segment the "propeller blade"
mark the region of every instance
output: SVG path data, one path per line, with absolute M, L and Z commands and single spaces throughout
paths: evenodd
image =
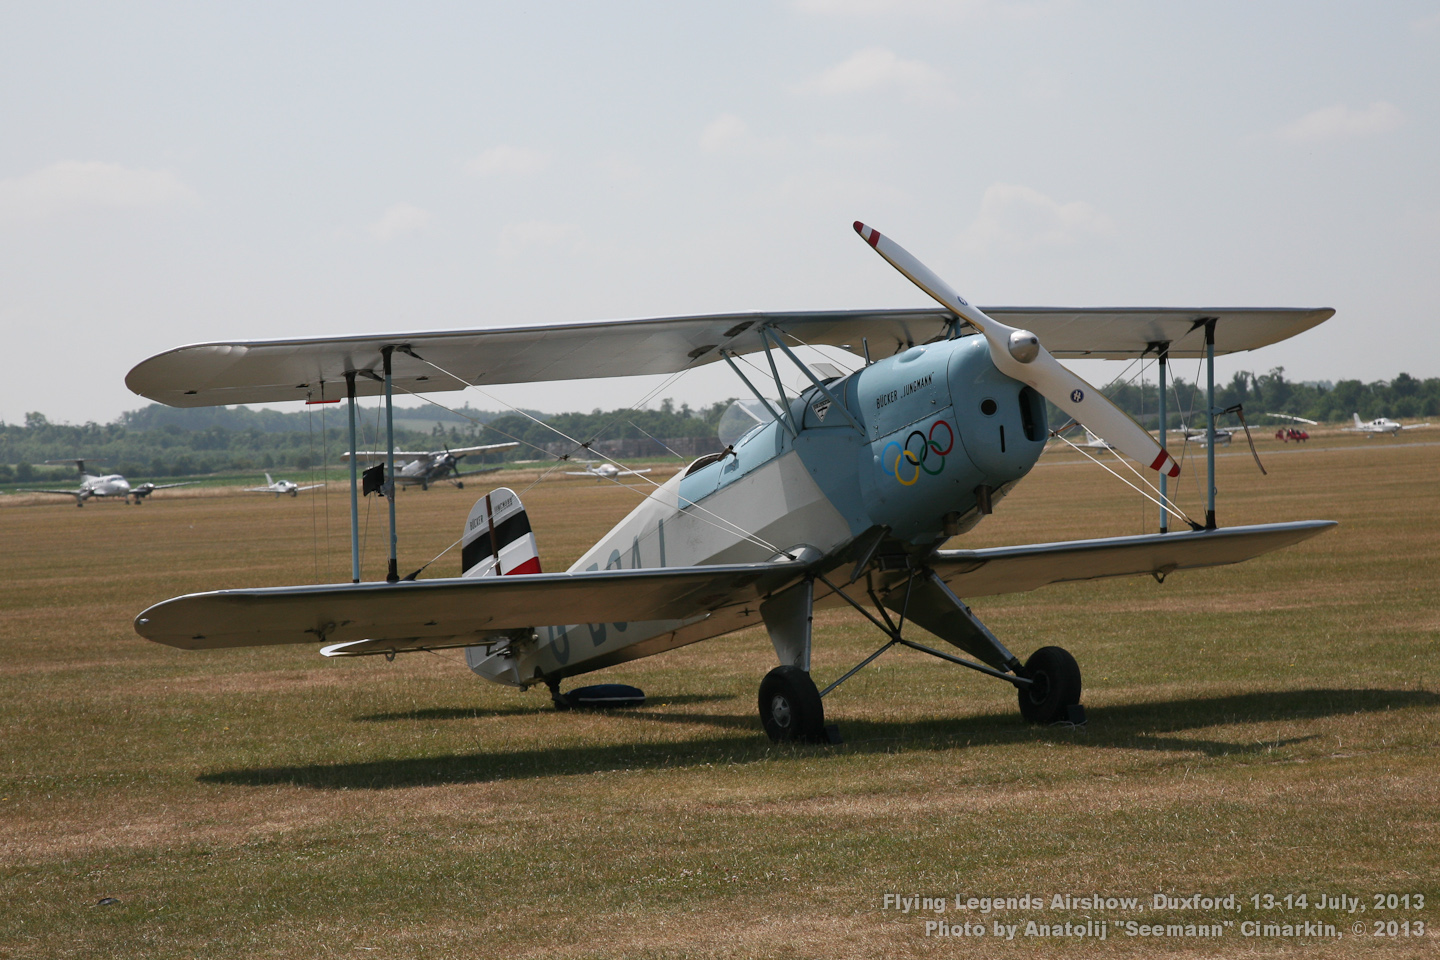
M 1053 357 L 1033 333 L 1000 323 L 969 303 L 937 275 L 897 243 L 857 220 L 853 229 L 889 263 L 948 310 L 974 327 L 986 340 L 993 363 L 1003 373 L 1030 386 L 1071 417 L 1114 446 L 1121 453 L 1171 477 L 1179 476 L 1180 466 L 1144 428 L 1100 392 Z

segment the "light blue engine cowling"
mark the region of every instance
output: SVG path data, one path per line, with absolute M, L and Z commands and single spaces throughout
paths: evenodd
M 895 537 L 921 546 L 972 527 L 982 516 L 985 495 L 992 504 L 1029 471 L 1042 452 L 1048 432 L 1044 400 L 1035 391 L 997 371 L 981 337 L 972 336 L 913 347 L 826 385 L 865 429 L 864 437 L 813 387 L 791 402 L 790 411 L 802 429 L 795 439 L 777 422 L 758 427 L 736 443 L 734 455 L 696 470 L 682 481 L 681 495 L 693 503 L 793 448 L 830 502 L 842 513 L 855 536 L 877 525 L 888 526 Z

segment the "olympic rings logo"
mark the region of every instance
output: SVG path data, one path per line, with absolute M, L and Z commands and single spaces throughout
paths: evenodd
M 922 471 L 933 476 L 941 473 L 945 465 L 945 456 L 952 451 L 954 442 L 953 430 L 944 419 L 933 422 L 927 433 L 919 430 L 911 431 L 903 445 L 896 441 L 890 441 L 881 452 L 881 466 L 885 473 L 895 477 L 902 486 L 912 486 L 917 482 Z M 943 444 L 935 439 L 936 432 L 942 427 L 948 438 Z M 905 469 L 913 469 L 912 477 L 907 480 L 903 475 Z M 930 464 L 932 453 L 939 459 L 932 469 Z M 920 440 L 920 445 L 916 448 L 915 440 Z

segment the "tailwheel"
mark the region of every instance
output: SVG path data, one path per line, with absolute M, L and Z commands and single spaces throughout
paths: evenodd
M 770 739 L 775 742 L 797 742 L 818 743 L 825 742 L 825 732 L 823 704 L 817 688 L 808 673 L 791 664 L 775 668 L 767 674 L 760 684 L 758 702 L 762 725 Z
M 1031 685 L 1018 687 L 1019 708 L 1025 720 L 1038 724 L 1050 724 L 1070 718 L 1070 709 L 1079 704 L 1082 686 L 1079 667 L 1072 655 L 1061 647 L 1047 646 L 1036 650 L 1026 662 L 1021 675 L 1034 681 Z

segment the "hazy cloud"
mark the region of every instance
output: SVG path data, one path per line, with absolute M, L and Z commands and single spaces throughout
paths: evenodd
M 411 203 L 395 203 L 387 208 L 379 219 L 369 225 L 366 229 L 369 235 L 376 240 L 385 241 L 398 237 L 413 234 L 424 228 L 433 219 L 430 212 Z
M 1113 223 L 1090 204 L 1080 201 L 1061 203 L 1032 188 L 1016 184 L 996 183 L 988 187 L 982 199 L 979 214 L 962 236 L 962 247 L 967 253 L 1024 252 L 1045 248 L 1067 247 L 1084 240 L 1112 236 L 1115 231 Z
M 1405 119 L 1402 110 L 1387 101 L 1377 101 L 1362 109 L 1356 109 L 1343 104 L 1318 109 L 1280 128 L 1276 133 L 1280 139 L 1293 142 L 1313 142 L 1371 136 L 1389 132 L 1399 127 Z
M 500 238 L 500 252 L 505 255 L 512 256 L 532 248 L 576 248 L 583 242 L 584 236 L 582 229 L 574 223 L 557 223 L 545 221 L 526 221 L 504 225 Z
M 482 152 L 467 165 L 468 172 L 478 176 L 489 176 L 511 174 L 528 174 L 537 172 L 548 166 L 551 158 L 549 152 L 510 145 L 500 145 Z
M 1433 13 L 1419 17 L 1411 21 L 1411 29 L 1418 33 L 1427 34 L 1440 32 L 1440 10 Z
M 199 205 L 199 196 L 170 171 L 126 167 L 116 164 L 94 161 L 61 161 L 24 176 L 0 180 L 0 218 L 15 220 L 40 219 L 77 211 L 107 209 L 176 209 Z
M 897 91 L 906 99 L 935 101 L 952 99 L 948 81 L 939 70 L 922 61 L 901 59 L 889 48 L 873 47 L 858 52 L 845 61 L 801 83 L 798 88 L 799 92 L 822 95 L 839 95 L 885 91 Z
M 1056 8 L 1065 8 L 1071 0 L 794 0 L 794 7 L 803 13 L 820 16 L 857 18 L 918 19 L 942 22 L 954 22 L 988 15 L 1027 19 Z
M 733 114 L 724 114 L 707 125 L 702 132 L 699 145 L 705 152 L 725 152 L 744 148 L 754 140 L 745 122 Z

